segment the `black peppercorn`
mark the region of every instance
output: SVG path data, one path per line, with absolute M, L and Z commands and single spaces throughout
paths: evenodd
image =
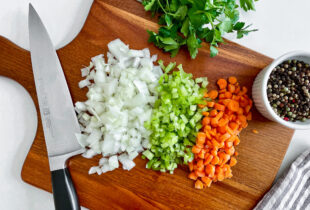
M 279 65 L 274 68 L 270 75 L 267 86 L 267 96 L 271 106 L 275 112 L 282 118 L 286 120 L 289 120 L 294 122 L 298 120 L 304 121 L 305 120 L 310 119 L 310 73 L 309 64 L 302 62 L 295 59 L 285 61 Z

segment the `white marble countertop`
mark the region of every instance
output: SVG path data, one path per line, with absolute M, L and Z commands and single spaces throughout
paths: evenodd
M 37 124 L 36 112 L 30 97 L 22 87 L 13 81 L 0 76 L 0 141 L 2 145 L 0 149 L 0 180 L 1 185 L 0 190 L 0 209 L 8 209 L 12 210 L 27 209 L 31 210 L 54 209 L 53 202 L 51 194 L 26 184 L 21 181 L 20 175 L 21 167 L 35 135 Z M 310 9 L 310 0 L 304 0 L 294 1 L 288 0 L 275 0 L 271 1 L 261 0 L 256 5 L 256 12 L 252 12 L 248 14 L 243 14 L 243 18 L 249 23 L 253 23 L 253 27 L 258 28 L 259 31 L 251 34 L 243 39 L 234 41 L 268 56 L 275 58 L 289 51 L 296 50 L 303 50 L 310 51 L 310 27 L 307 26 L 310 19 L 309 7 Z M 65 1 L 59 0 L 50 1 L 44 0 L 34 0 L 31 1 L 43 20 L 57 49 L 64 46 L 72 40 L 79 32 L 87 16 L 92 0 L 69 0 Z M 1 9 L 0 18 L 0 34 L 23 48 L 28 49 L 28 35 L 27 22 L 28 4 L 29 0 L 9 0 L 11 1 L 0 0 Z M 310 147 L 310 130 L 296 131 L 282 164 L 279 174 L 303 151 Z

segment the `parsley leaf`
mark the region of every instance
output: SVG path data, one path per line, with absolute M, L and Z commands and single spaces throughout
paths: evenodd
M 211 45 L 210 48 L 210 56 L 213 57 L 217 55 L 218 53 L 217 47 L 216 49 L 215 47 Z
M 142 0 L 142 3 L 146 11 L 150 11 L 154 17 L 158 13 L 160 26 L 158 33 L 149 31 L 149 41 L 166 52 L 170 52 L 172 57 L 176 56 L 182 46 L 186 46 L 192 59 L 196 57 L 202 41 L 204 41 L 210 44 L 210 56 L 213 57 L 218 54 L 218 44 L 224 42 L 222 36 L 226 33 L 236 32 L 237 38 L 241 38 L 249 33 L 258 30 L 254 29 L 249 29 L 250 25 L 246 26 L 244 22 L 238 22 L 239 18 L 239 7 L 246 11 L 255 10 L 254 2 L 258 0 L 240 0 L 239 6 L 236 0 Z
M 187 40 L 187 46 L 191 56 L 191 58 L 195 58 L 198 53 L 198 48 L 202 47 L 201 46 L 197 38 L 196 39 L 196 35 L 197 34 L 193 33 L 191 34 L 190 34 Z

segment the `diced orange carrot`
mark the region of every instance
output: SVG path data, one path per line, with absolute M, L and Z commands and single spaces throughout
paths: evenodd
M 217 127 L 217 131 L 222 134 L 226 133 L 227 131 L 227 126 L 225 125 L 223 126 L 219 126 Z
M 249 112 L 251 108 L 250 104 L 249 106 L 248 104 L 245 108 L 245 113 L 249 113 Z
M 228 90 L 230 93 L 234 93 L 235 91 L 235 86 L 231 84 L 228 85 Z
M 229 148 L 233 146 L 233 142 L 231 141 L 226 141 L 225 144 L 226 147 Z
M 240 92 L 240 87 L 238 86 L 236 86 L 235 91 L 234 93 L 237 94 Z
M 210 90 L 208 94 L 209 98 L 210 98 L 214 100 L 215 99 L 218 97 L 218 91 L 216 90 L 211 90 L 211 92 Z
M 205 173 L 202 169 L 201 171 L 196 170 L 195 173 L 197 177 L 205 177 Z
M 218 156 L 217 155 L 217 149 L 215 148 L 214 147 L 211 151 L 211 153 L 213 156 L 214 157 Z
M 240 96 L 234 95 L 232 96 L 232 100 L 239 101 L 240 100 Z
M 234 154 L 235 150 L 235 148 L 233 147 L 229 147 L 231 148 L 226 148 L 225 151 L 225 153 L 231 156 Z
M 235 157 L 231 157 L 229 165 L 232 166 L 236 165 L 237 161 Z
M 246 107 L 249 103 L 249 102 L 246 98 L 242 97 L 240 97 L 240 106 L 242 107 Z
M 217 110 L 213 109 L 210 113 L 210 117 L 214 117 L 218 114 Z
M 210 163 L 211 163 L 211 162 L 213 159 L 213 155 L 209 154 L 205 156 L 204 166 L 205 165 L 206 165 Z
M 207 142 L 207 147 L 209 148 L 213 148 L 213 145 L 211 141 L 209 140 L 205 142 Z
M 200 165 L 197 165 L 197 166 L 196 170 L 199 171 L 203 171 L 204 169 L 204 164 Z
M 229 121 L 230 120 L 226 119 L 223 118 L 219 120 L 218 125 L 218 126 L 222 127 L 227 125 Z
M 203 189 L 203 184 L 200 180 L 196 180 L 195 184 L 195 188 L 198 189 Z
M 202 132 L 198 132 L 197 135 L 197 143 L 200 144 L 204 144 L 205 143 L 206 135 L 206 134 Z
M 237 145 L 239 145 L 240 141 L 239 137 L 236 136 L 235 141 L 234 139 L 234 143 L 235 147 Z
M 211 130 L 205 130 L 208 129 L 207 126 L 206 126 L 204 130 L 204 131 L 206 135 L 206 139 L 207 139 L 211 140 L 212 138 L 212 137 L 209 132 Z M 210 127 L 212 126 L 208 126 Z M 210 128 L 210 129 L 211 129 L 212 128 Z
M 193 180 L 197 180 L 198 176 L 193 172 L 191 172 L 188 176 L 188 178 Z
M 197 163 L 198 168 L 199 167 L 203 166 L 203 160 L 198 160 Z
M 253 129 L 252 132 L 256 134 L 260 133 L 255 129 Z
M 228 133 L 226 133 L 222 135 L 220 139 L 221 142 L 225 141 L 231 137 L 232 136 Z
M 223 79 L 218 80 L 217 83 L 220 89 L 219 91 L 213 90 L 208 93 L 205 93 L 204 97 L 209 97 L 206 101 L 206 106 L 213 109 L 209 112 L 202 112 L 203 117 L 202 122 L 202 132 L 197 133 L 196 144 L 192 147 L 192 151 L 194 154 L 194 160 L 189 165 L 189 170 L 193 173 L 190 173 L 189 178 L 196 180 L 195 185 L 196 188 L 201 189 L 204 187 L 210 186 L 212 182 L 221 181 L 227 178 L 232 178 L 232 173 L 231 166 L 234 166 L 237 162 L 236 158 L 232 156 L 236 156 L 239 154 L 235 150 L 235 146 L 239 144 L 240 142 L 238 135 L 242 130 L 248 126 L 248 121 L 253 117 L 250 111 L 253 102 L 248 96 L 246 87 L 241 88 L 235 77 L 229 77 L 227 81 Z M 218 99 L 217 103 L 215 99 Z
M 211 140 L 211 141 L 214 148 L 219 148 L 220 147 L 220 143 L 218 142 L 214 139 Z
M 220 166 L 216 166 L 215 169 L 215 174 L 218 174 L 223 173 L 223 168 Z
M 204 117 L 202 121 L 202 125 L 205 126 L 210 124 L 211 120 L 211 118 L 209 117 Z
M 200 149 L 202 150 L 198 153 L 198 157 L 202 159 L 204 159 L 206 151 L 205 149 Z
M 210 116 L 209 115 L 209 112 L 204 112 L 206 111 L 202 112 L 202 115 L 206 117 Z
M 237 112 L 239 108 L 239 103 L 238 102 L 234 100 L 230 100 L 229 104 L 227 106 L 228 109 L 234 112 Z
M 248 121 L 252 120 L 252 114 L 253 113 L 249 112 L 246 117 L 246 118 Z
M 213 177 L 215 172 L 215 166 L 210 164 L 207 164 L 205 167 L 205 172 L 208 177 Z
M 221 166 L 225 164 L 225 163 L 229 161 L 230 157 L 230 155 L 229 154 L 221 153 L 223 154 L 222 157 L 222 161 Z
M 212 165 L 217 165 L 219 162 L 219 157 L 217 156 L 215 156 L 211 162 Z
M 229 126 L 232 130 L 237 130 L 239 126 L 236 122 L 231 122 L 230 121 Z
M 211 126 L 216 127 L 218 126 L 218 121 L 220 121 L 216 118 L 212 118 L 211 121 Z
M 241 95 L 245 95 L 247 92 L 248 91 L 246 87 L 244 86 L 243 85 L 242 90 L 239 94 Z
M 242 115 L 238 115 L 238 119 L 241 123 L 245 123 L 247 121 L 246 116 Z
M 249 100 L 249 104 L 251 108 L 253 104 L 253 101 L 250 99 Z
M 193 171 L 193 161 L 188 163 L 189 169 L 191 171 Z
M 197 153 L 198 154 L 201 150 L 202 149 L 196 146 L 198 145 L 196 145 L 192 147 L 192 151 L 195 155 Z
M 247 122 L 243 122 L 242 124 L 242 128 L 246 128 L 248 125 L 248 123 Z M 241 131 L 241 130 L 240 129 L 240 131 Z
M 233 76 L 232 76 L 228 78 L 228 82 L 231 84 L 236 84 L 237 82 L 237 78 Z
M 209 186 L 210 188 L 212 181 L 209 177 L 203 177 L 201 178 L 202 182 L 204 182 L 208 188 Z
M 219 99 L 225 99 L 225 95 L 226 94 L 223 93 L 219 94 Z
M 224 111 L 225 110 L 225 106 L 218 103 L 215 103 L 214 106 L 215 109 L 220 111 Z
M 225 99 L 222 101 L 223 105 L 225 105 L 227 107 L 231 100 L 232 99 Z
M 214 107 L 215 103 L 216 102 L 211 101 L 209 102 L 207 102 L 207 107 L 212 108 Z
M 232 93 L 230 92 L 225 92 L 225 98 L 230 99 L 232 98 Z
M 218 112 L 218 114 L 214 117 L 219 120 L 223 117 L 224 113 L 225 112 L 222 111 Z
M 227 81 L 224 79 L 219 79 L 217 82 L 218 87 L 219 85 L 219 89 L 225 89 L 227 86 Z

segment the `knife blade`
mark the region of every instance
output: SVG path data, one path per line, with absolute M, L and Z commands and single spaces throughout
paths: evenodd
M 29 38 L 32 66 L 39 105 L 47 151 L 52 178 L 53 191 L 55 207 L 57 210 L 64 209 L 80 209 L 76 193 L 68 170 L 66 164 L 67 159 L 75 155 L 82 153 L 84 150 L 79 144 L 76 139 L 75 134 L 80 133 L 80 129 L 73 105 L 71 97 L 62 68 L 54 47 L 46 29 L 39 16 L 31 4 L 29 4 L 28 24 L 29 32 Z

